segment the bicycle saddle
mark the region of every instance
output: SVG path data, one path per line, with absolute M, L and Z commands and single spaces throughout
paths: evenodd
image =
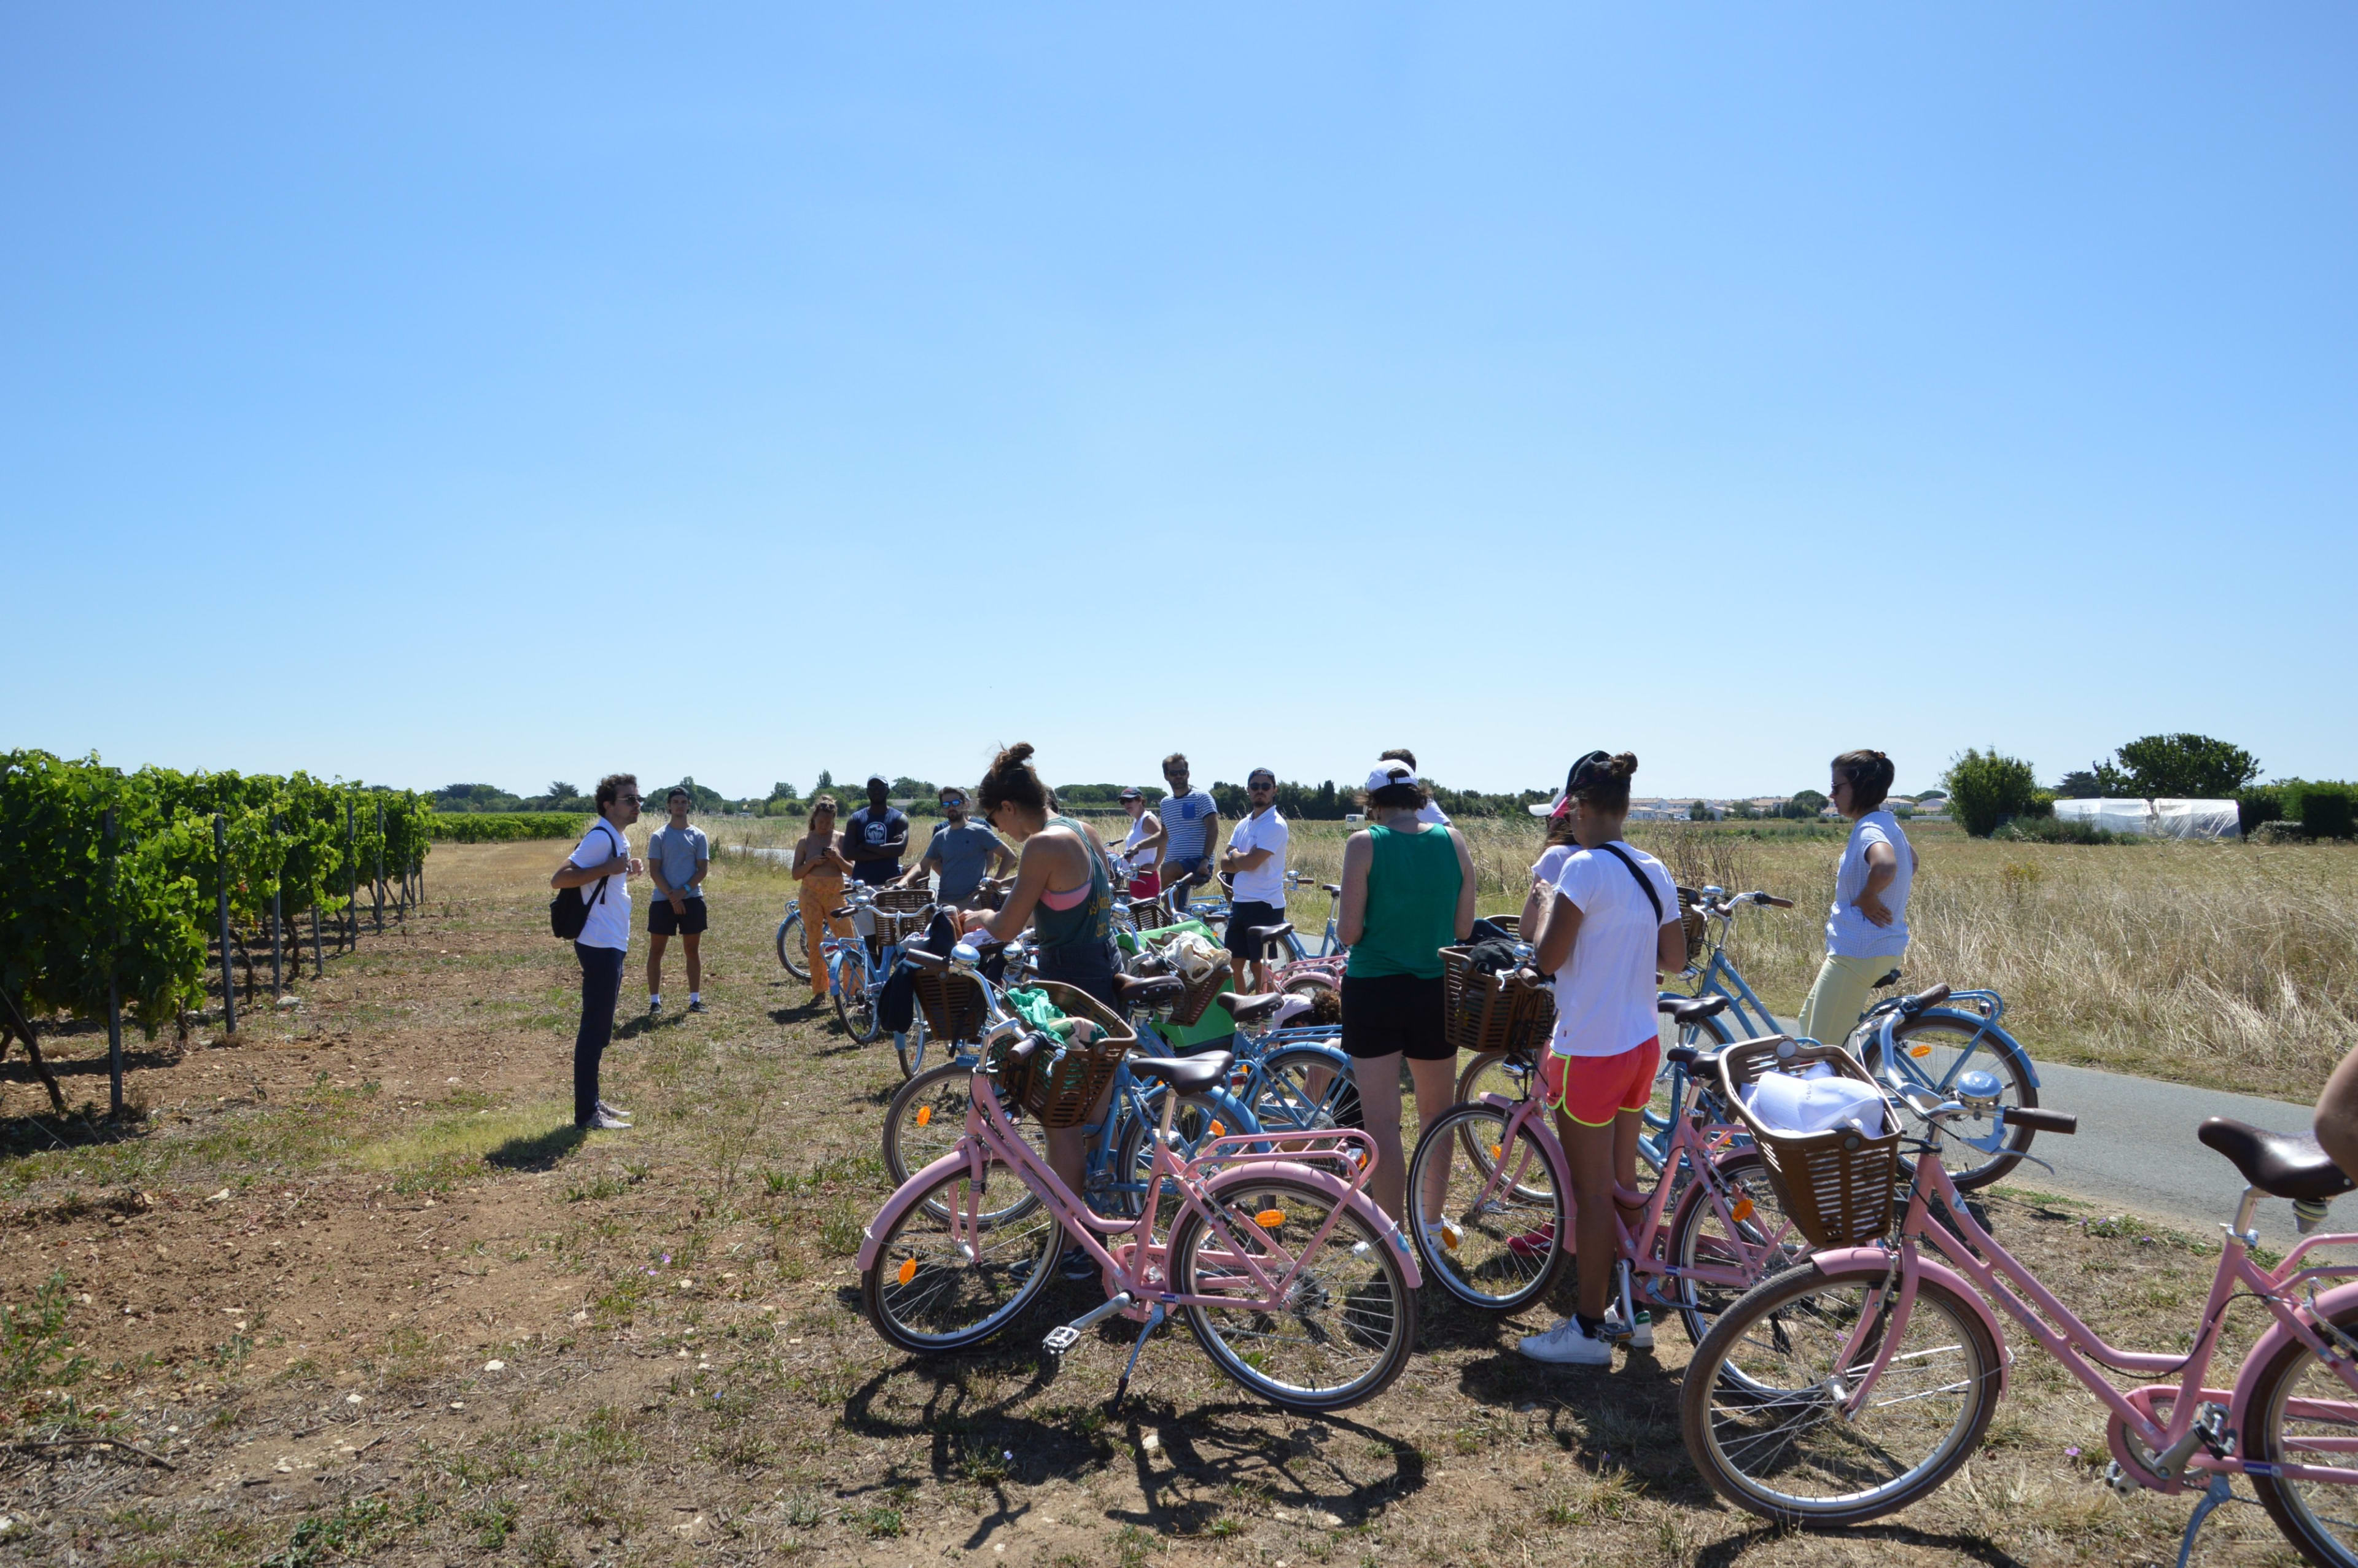
M 1274 942 L 1292 933 L 1295 929 L 1292 922 L 1286 922 L 1269 925 L 1248 928 L 1247 935 L 1249 938 L 1262 943 Z
M 1185 1058 L 1129 1058 L 1125 1065 L 1132 1076 L 1163 1082 L 1181 1094 L 1198 1093 L 1224 1086 L 1233 1062 L 1232 1054 L 1216 1050 Z
M 2264 1130 L 2227 1118 L 2213 1117 L 2203 1120 L 2198 1130 L 2199 1141 L 2227 1157 L 2251 1185 L 2270 1195 L 2297 1200 L 2320 1201 L 2353 1190 L 2354 1184 L 2329 1157 L 2311 1136 L 2281 1134 Z
M 1112 979 L 1118 1000 L 1124 1007 L 1155 1006 L 1177 997 L 1184 988 L 1184 980 L 1175 976 L 1144 977 L 1117 974 Z
M 1250 1023 L 1271 1016 L 1291 998 L 1284 992 L 1248 995 L 1228 992 L 1216 996 L 1214 1000 L 1227 1008 L 1238 1024 Z
M 1677 1026 L 1687 1027 L 1715 1015 L 1726 1007 L 1728 1000 L 1725 995 L 1688 1000 L 1658 998 L 1658 1012 L 1669 1014 Z

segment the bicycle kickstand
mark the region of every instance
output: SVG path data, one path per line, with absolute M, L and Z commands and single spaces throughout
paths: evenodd
M 2223 1503 L 2234 1500 L 2229 1476 L 2226 1472 L 2214 1472 L 2206 1490 L 2193 1509 L 2181 1541 L 2177 1568 L 2187 1568 L 2197 1536 L 2211 1512 Z
M 1136 1341 L 1109 1406 L 1109 1414 L 1118 1413 L 1142 1349 L 1148 1338 L 1165 1320 L 1165 1306 L 1160 1302 L 1153 1304 Z

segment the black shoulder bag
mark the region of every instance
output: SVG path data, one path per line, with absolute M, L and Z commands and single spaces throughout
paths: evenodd
M 1660 900 L 1646 876 L 1631 859 L 1613 843 L 1608 841 L 1600 847 L 1609 852 L 1625 866 L 1644 892 L 1657 917 L 1657 927 L 1665 923 Z
M 603 902 L 611 874 L 599 881 L 596 896 L 585 898 L 581 886 L 559 889 L 548 904 L 552 935 L 559 940 L 577 940 L 585 929 L 591 905 Z M 601 818 L 599 826 L 613 838 L 613 828 Z M 625 849 L 618 847 L 616 854 L 625 854 Z

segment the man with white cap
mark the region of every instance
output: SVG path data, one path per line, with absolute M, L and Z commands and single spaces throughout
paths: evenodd
M 1429 799 L 1419 811 L 1417 818 L 1420 822 L 1438 826 L 1449 827 L 1451 819 L 1434 800 Z M 1412 779 L 1418 765 L 1414 753 L 1407 748 L 1395 748 L 1380 752 L 1379 762 L 1401 762 L 1405 763 Z

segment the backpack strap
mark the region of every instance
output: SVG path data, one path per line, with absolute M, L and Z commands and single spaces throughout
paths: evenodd
M 612 872 L 600 879 L 596 896 L 585 902 L 591 904 L 602 903 L 606 894 L 608 883 L 611 881 Z M 617 840 L 617 854 L 626 853 L 626 848 L 615 834 L 611 824 L 600 816 L 598 826 Z
M 1599 847 L 1609 852 L 1626 867 L 1645 894 L 1656 915 L 1658 925 L 1664 923 L 1661 903 L 1650 881 L 1630 858 L 1615 844 L 1609 841 Z

